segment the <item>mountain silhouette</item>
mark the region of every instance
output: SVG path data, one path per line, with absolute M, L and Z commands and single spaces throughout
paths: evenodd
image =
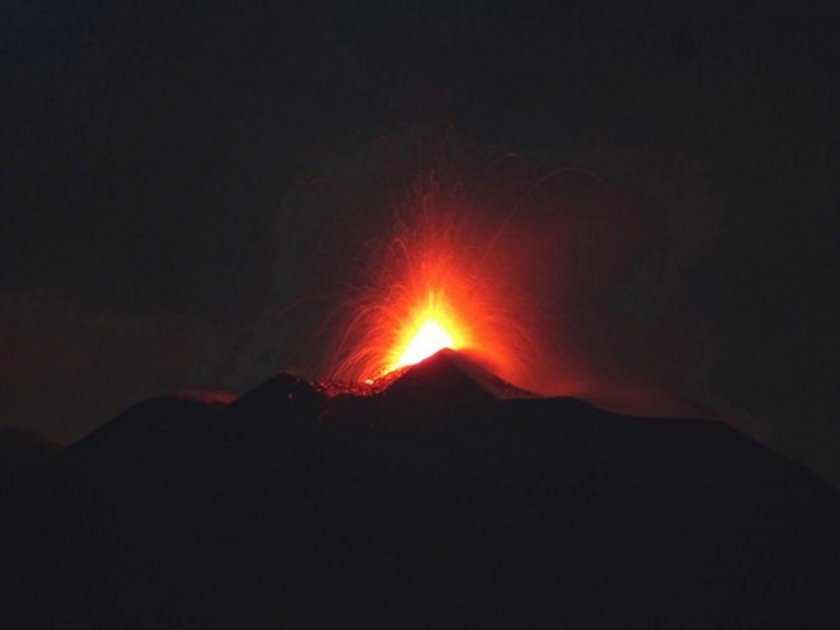
M 102 627 L 403 626 L 773 628 L 831 627 L 838 619 L 834 602 L 840 586 L 840 495 L 812 474 L 719 422 L 636 418 L 606 412 L 578 400 L 537 398 L 507 385 L 463 355 L 446 350 L 398 375 L 385 390 L 369 396 L 327 395 L 322 388 L 290 375 L 278 375 L 229 403 L 166 396 L 137 404 L 76 444 L 53 455 L 3 497 L 8 612 L 27 625 Z

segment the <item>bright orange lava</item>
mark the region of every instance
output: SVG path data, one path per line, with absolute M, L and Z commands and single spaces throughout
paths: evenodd
M 444 331 L 436 321 L 430 319 L 420 328 L 407 346 L 394 366 L 394 369 L 418 363 L 442 349 L 447 348 L 452 348 L 453 344 L 452 338 Z
M 385 373 L 407 366 L 413 365 L 420 362 L 444 348 L 457 349 L 464 346 L 465 335 L 441 301 L 437 299 L 435 293 L 429 292 L 427 304 L 417 310 L 400 332 L 387 368 Z

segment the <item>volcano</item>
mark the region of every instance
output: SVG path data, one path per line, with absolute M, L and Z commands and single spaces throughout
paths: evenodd
M 514 388 L 458 352 L 444 351 L 397 374 L 387 388 L 369 396 L 335 395 L 292 375 L 278 375 L 229 403 L 166 396 L 138 404 L 77 443 L 10 477 L 3 499 L 7 612 L 27 625 L 100 627 L 321 626 L 338 624 L 383 627 L 455 625 L 487 626 L 745 628 L 826 627 L 837 621 L 835 599 L 840 588 L 840 495 L 809 472 L 719 422 L 620 416 L 571 398 L 540 398 Z

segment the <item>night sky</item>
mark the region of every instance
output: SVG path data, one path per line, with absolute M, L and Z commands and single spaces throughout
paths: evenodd
M 640 318 L 665 319 L 688 337 L 701 339 L 699 354 L 688 358 L 697 395 L 739 417 L 742 430 L 840 483 L 840 419 L 837 412 L 838 231 L 840 54 L 837 14 L 812 8 L 740 10 L 710 3 L 655 14 L 624 2 L 609 10 L 577 5 L 532 8 L 526 3 L 318 3 L 104 2 L 9 2 L 0 29 L 2 62 L 0 208 L 0 351 L 3 357 L 0 414 L 3 426 L 31 428 L 61 443 L 71 442 L 144 397 L 180 389 L 248 389 L 283 368 L 307 372 L 325 350 L 313 337 L 316 317 L 287 308 L 316 294 L 346 268 L 344 255 L 387 225 L 388 208 L 379 203 L 396 185 L 369 164 L 372 148 L 385 139 L 404 148 L 449 131 L 487 160 L 512 152 L 544 165 L 585 164 L 637 198 L 655 227 L 632 283 L 614 290 Z M 326 210 L 301 192 L 316 178 L 325 178 L 358 200 L 352 211 L 333 201 Z M 345 249 L 316 248 L 325 229 L 351 221 Z

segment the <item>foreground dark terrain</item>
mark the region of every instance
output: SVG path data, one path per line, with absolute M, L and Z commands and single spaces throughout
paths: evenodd
M 290 376 L 277 376 L 229 404 L 163 397 L 136 405 L 72 447 L 48 456 L 46 445 L 28 444 L 3 471 L 3 526 L 4 616 L 16 626 L 150 627 L 375 625 L 424 626 L 751 628 L 837 627 L 840 574 L 840 497 L 814 475 L 717 422 L 631 418 L 608 413 L 571 399 L 509 399 L 504 385 L 445 352 L 411 369 L 375 397 L 328 396 Z

